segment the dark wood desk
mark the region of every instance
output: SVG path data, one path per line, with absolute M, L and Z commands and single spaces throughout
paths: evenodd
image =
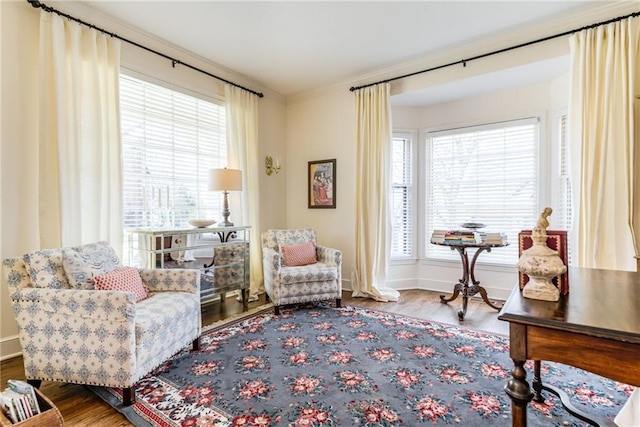
M 486 291 L 484 287 L 480 286 L 480 282 L 475 277 L 475 265 L 478 257 L 483 251 L 490 252 L 492 248 L 508 246 L 508 243 L 501 244 L 481 243 L 442 243 L 430 242 L 433 244 L 450 247 L 453 250 L 457 250 L 461 258 L 462 270 L 462 277 L 454 286 L 452 294 L 448 299 L 445 295 L 440 295 L 441 303 L 445 304 L 456 299 L 461 293 L 463 300 L 462 307 L 458 314 L 459 321 L 463 321 L 466 314 L 468 303 L 468 299 L 479 293 L 485 303 L 496 310 L 500 310 L 501 307 L 494 305 L 489 299 Z M 470 264 L 467 249 L 476 249 Z
M 640 277 L 638 273 L 604 270 L 569 268 L 571 286 L 569 294 L 565 296 L 561 295 L 559 302 L 548 302 L 523 298 L 517 285 L 497 317 L 510 323 L 510 356 L 514 363 L 511 377 L 504 390 L 512 401 L 512 426 L 523 427 L 527 425 L 527 405 L 533 399 L 543 402 L 542 393 L 543 389 L 560 395 L 564 407 L 575 416 L 594 425 L 615 425 L 609 420 L 592 420 L 588 415 L 572 407 L 566 395 L 554 388 L 543 384 L 540 374 L 540 361 L 552 361 L 570 365 L 629 385 L 640 386 Z M 526 380 L 525 360 L 534 360 L 533 391 Z

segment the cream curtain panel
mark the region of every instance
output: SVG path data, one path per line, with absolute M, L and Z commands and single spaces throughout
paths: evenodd
M 56 15 L 41 11 L 40 22 L 39 193 L 40 243 L 43 248 L 67 246 L 106 240 L 115 248 L 122 248 L 121 152 L 119 120 L 119 91 L 120 41 Z
M 638 51 L 640 42 L 639 23 L 640 18 L 631 18 L 582 31 L 570 37 L 571 57 L 571 87 L 569 111 L 571 162 L 575 215 L 572 239 L 575 265 L 582 267 L 622 270 L 636 270 L 636 263 L 634 257 L 637 252 L 637 230 L 634 238 L 634 222 L 640 213 L 634 207 L 640 190 L 634 161 L 636 148 L 634 138 L 634 99 L 638 92 Z
M 381 84 L 355 91 L 356 129 L 356 232 L 355 263 L 352 279 L 353 297 L 368 297 L 380 301 L 397 301 L 399 296 L 397 291 L 386 286 L 386 279 L 390 254 L 391 224 L 389 212 L 390 177 L 390 152 L 392 132 L 391 121 L 391 113 L 389 101 L 390 84 Z
M 250 244 L 250 301 L 257 300 L 259 292 L 263 286 L 263 280 L 262 259 L 260 237 L 260 223 L 258 207 L 260 202 L 259 195 L 258 142 L 258 100 L 256 96 L 247 91 L 226 83 L 225 92 L 228 158 L 228 167 L 242 170 L 243 192 L 233 192 L 229 194 L 230 210 L 236 218 L 241 218 L 241 222 L 233 221 L 237 225 L 250 225 L 252 236 Z

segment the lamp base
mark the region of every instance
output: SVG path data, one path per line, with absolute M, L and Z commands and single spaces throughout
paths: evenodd
M 229 227 L 234 225 L 233 223 L 229 221 L 230 212 L 229 208 L 228 197 L 228 191 L 224 191 L 223 206 L 222 214 L 223 218 L 223 219 L 219 224 L 218 222 L 218 226 L 223 227 Z

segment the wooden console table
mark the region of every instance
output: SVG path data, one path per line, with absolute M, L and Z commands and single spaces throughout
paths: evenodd
M 616 425 L 609 420 L 596 420 L 572 406 L 566 394 L 556 388 L 543 384 L 540 372 L 540 362 L 546 360 L 571 365 L 616 381 L 640 387 L 640 311 L 638 307 L 640 300 L 640 273 L 606 270 L 569 268 L 571 287 L 568 295 L 561 295 L 559 301 L 553 302 L 525 299 L 517 285 L 503 307 L 498 318 L 509 322 L 510 334 L 510 356 L 514 363 L 511 377 L 504 390 L 512 401 L 512 426 L 523 427 L 527 425 L 527 405 L 531 400 L 544 401 L 542 390 L 548 391 L 560 397 L 563 405 L 571 414 L 594 425 Z M 533 391 L 526 380 L 525 360 L 534 360 Z
M 502 307 L 495 306 L 488 298 L 487 292 L 484 287 L 480 286 L 480 282 L 475 277 L 475 266 L 477 258 L 484 251 L 491 252 L 491 248 L 507 246 L 509 243 L 501 244 L 479 243 L 431 243 L 449 247 L 453 250 L 457 250 L 461 258 L 463 276 L 454 286 L 452 295 L 448 298 L 444 295 L 440 295 L 441 303 L 445 304 L 456 299 L 461 293 L 463 300 L 462 308 L 458 313 L 459 321 L 463 321 L 466 314 L 468 302 L 468 298 L 480 293 L 482 298 L 485 303 L 496 310 L 500 310 Z M 469 261 L 467 249 L 475 248 L 476 250 L 471 262 Z

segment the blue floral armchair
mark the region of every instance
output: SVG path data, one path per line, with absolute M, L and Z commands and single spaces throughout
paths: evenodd
M 265 290 L 268 296 L 274 303 L 277 316 L 281 305 L 335 299 L 337 308 L 341 306 L 342 286 L 341 266 L 342 262 L 342 254 L 340 250 L 321 246 L 316 244 L 316 235 L 313 229 L 301 229 L 279 230 L 270 229 L 262 233 L 263 266 Z M 282 249 L 283 245 L 293 245 L 307 243 L 312 242 L 315 247 L 317 262 L 311 264 L 298 266 L 288 266 L 283 262 Z
M 113 250 L 104 242 L 76 247 L 35 251 L 22 257 L 4 259 L 3 264 L 4 279 L 8 285 L 23 354 L 25 374 L 30 383 L 37 385 L 43 380 L 122 388 L 124 405 L 135 403 L 135 385 L 137 381 L 191 343 L 197 350 L 201 328 L 200 287 L 200 274 L 198 270 L 176 269 L 139 269 L 140 277 L 149 292 L 149 297 L 136 303 L 134 293 L 116 290 L 94 290 L 83 280 L 68 280 L 71 276 L 65 256 L 70 254 L 87 260 L 93 270 L 118 268 L 119 261 Z M 95 261 L 102 256 L 101 262 Z

